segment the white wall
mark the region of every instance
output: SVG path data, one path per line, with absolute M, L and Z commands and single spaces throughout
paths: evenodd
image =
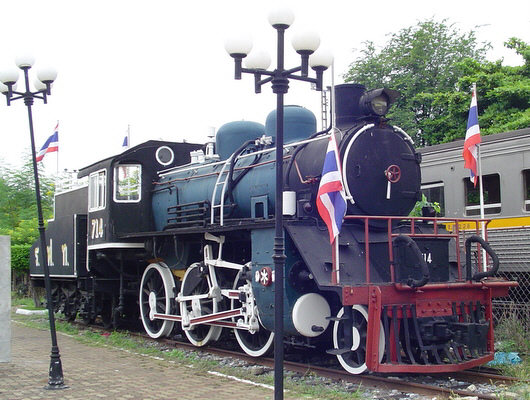
M 11 359 L 11 326 L 10 322 L 11 304 L 11 265 L 10 242 L 10 236 L 0 236 L 0 362 L 9 362 Z

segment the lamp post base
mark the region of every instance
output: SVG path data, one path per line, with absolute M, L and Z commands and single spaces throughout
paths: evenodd
M 59 390 L 69 388 L 64 383 L 63 373 L 61 359 L 60 360 L 59 350 L 57 346 L 52 346 L 51 356 L 50 363 L 48 385 L 44 388 L 47 390 Z

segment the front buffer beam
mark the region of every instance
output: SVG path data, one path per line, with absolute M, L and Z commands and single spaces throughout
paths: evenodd
M 515 286 L 516 282 L 496 281 L 429 284 L 419 288 L 413 288 L 400 284 L 386 285 L 352 286 L 342 287 L 343 305 L 348 306 L 359 304 L 368 306 L 368 321 L 366 365 L 369 370 L 386 373 L 420 373 L 452 372 L 471 368 L 485 363 L 493 359 L 494 344 L 492 314 L 492 298 L 506 296 L 510 287 Z M 378 337 L 382 328 L 384 330 L 385 344 L 385 357 L 380 361 Z

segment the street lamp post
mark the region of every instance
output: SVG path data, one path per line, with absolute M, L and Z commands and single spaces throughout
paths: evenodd
M 22 70 L 24 75 L 25 91 L 21 92 L 16 90 L 16 83 L 20 73 L 15 69 L 0 72 L 0 91 L 7 97 L 7 105 L 10 106 L 12 101 L 22 99 L 27 107 L 29 124 L 31 146 L 34 175 L 36 200 L 38 216 L 38 226 L 40 241 L 40 261 L 43 268 L 52 347 L 51 349 L 48 385 L 44 388 L 49 389 L 61 389 L 65 388 L 61 361 L 57 341 L 55 323 L 51 292 L 51 286 L 48 262 L 46 240 L 41 201 L 41 197 L 35 147 L 32 108 L 35 99 L 41 99 L 46 105 L 48 97 L 51 93 L 51 86 L 57 75 L 56 71 L 51 68 L 41 69 L 37 75 L 38 79 L 34 84 L 36 90 L 32 91 L 30 87 L 29 78 L 29 72 L 34 62 L 33 57 L 27 56 L 22 57 L 17 57 L 16 62 L 17 66 Z
M 283 222 L 283 145 L 284 123 L 284 96 L 288 91 L 290 78 L 315 84 L 316 90 L 322 91 L 322 82 L 323 72 L 331 65 L 333 58 L 328 52 L 320 50 L 316 52 L 320 44 L 319 36 L 312 32 L 294 36 L 292 42 L 294 48 L 301 56 L 301 65 L 290 69 L 284 69 L 284 52 L 285 32 L 294 21 L 294 15 L 290 9 L 283 8 L 272 11 L 269 15 L 269 22 L 277 32 L 277 68 L 271 72 L 266 69 L 270 66 L 270 57 L 264 52 L 249 53 L 252 47 L 251 41 L 239 38 L 227 41 L 225 45 L 226 50 L 235 61 L 235 80 L 241 79 L 242 73 L 253 74 L 255 79 L 255 93 L 260 93 L 262 85 L 271 82 L 273 93 L 277 95 L 276 116 L 276 124 L 275 161 L 276 171 L 275 194 L 275 233 L 273 254 L 275 295 L 274 300 L 275 315 L 274 334 L 274 399 L 279 400 L 283 399 L 283 301 L 285 253 Z M 308 76 L 308 65 L 316 72 L 316 79 Z M 242 67 L 242 61 L 247 55 L 246 68 Z M 267 78 L 262 79 L 263 74 Z

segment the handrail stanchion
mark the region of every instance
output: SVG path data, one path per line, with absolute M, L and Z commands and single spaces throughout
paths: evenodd
M 390 268 L 391 282 L 395 284 L 395 275 L 394 262 L 393 247 L 392 242 L 393 244 L 392 223 L 392 219 L 388 218 L 387 228 L 388 230 L 388 248 L 389 254 Z
M 460 237 L 459 226 L 460 220 L 456 219 L 454 227 L 455 225 L 456 243 L 456 250 L 457 262 L 458 280 L 461 281 L 462 279 L 461 259 L 460 254 L 460 248 L 461 250 L 460 241 Z
M 366 278 L 366 282 L 368 285 L 371 281 L 370 276 L 370 262 L 369 255 L 370 257 L 369 238 L 369 219 L 368 217 L 364 217 L 365 227 L 365 258 Z

